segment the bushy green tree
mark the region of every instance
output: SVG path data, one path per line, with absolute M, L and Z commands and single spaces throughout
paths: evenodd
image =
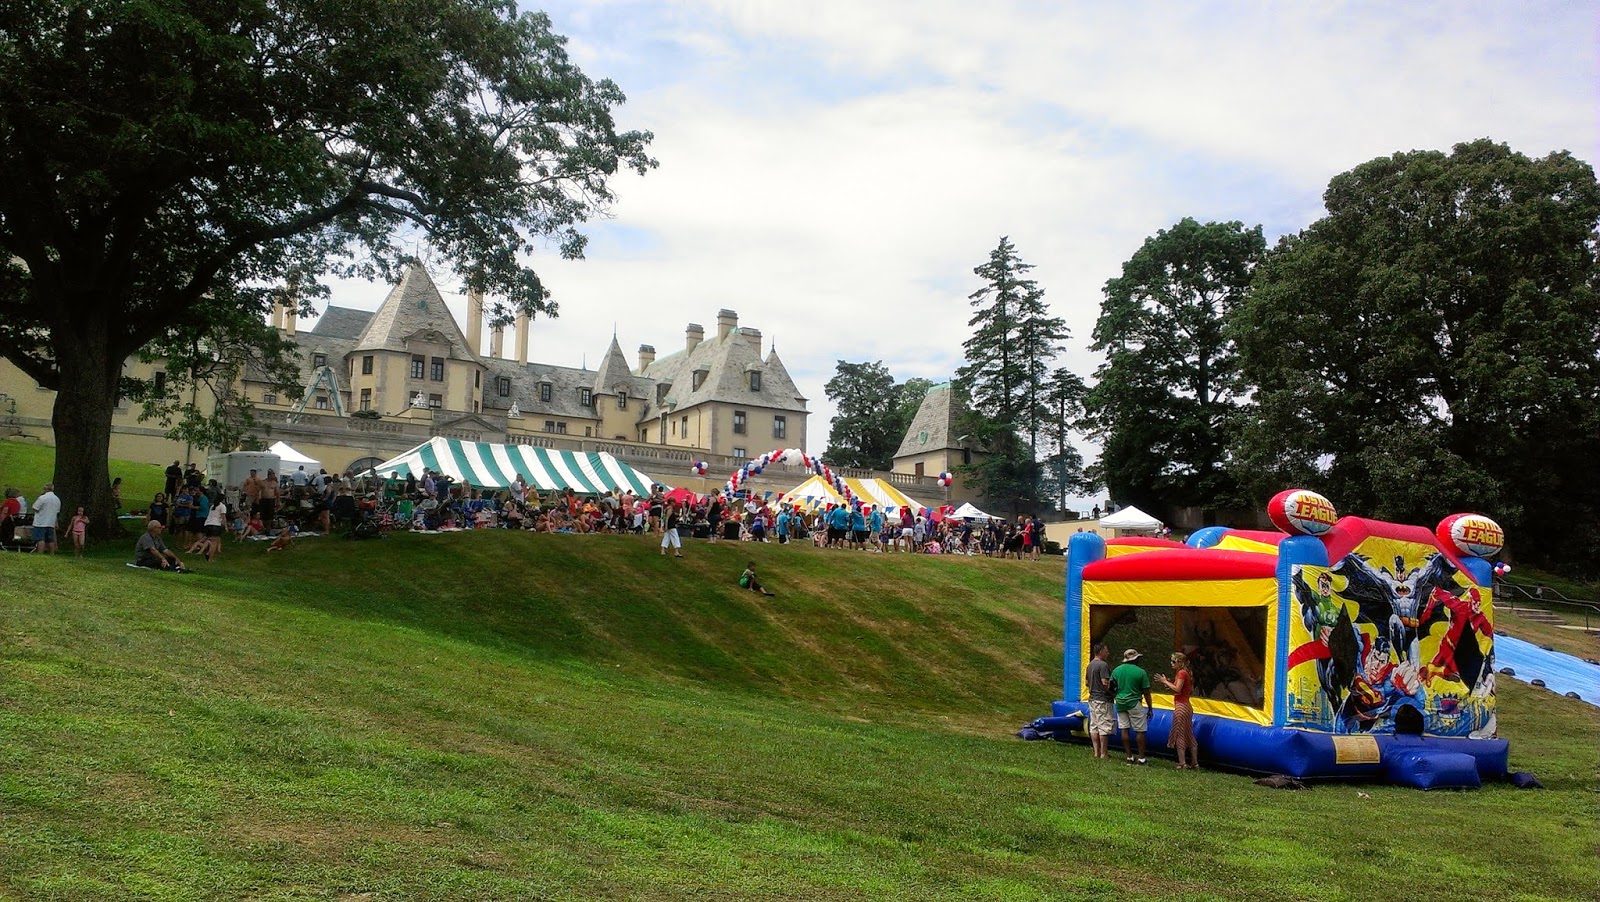
M 553 239 L 565 256 L 581 256 L 584 240 L 577 226 L 613 201 L 610 179 L 622 169 L 649 170 L 648 133 L 617 130 L 611 111 L 625 99 L 614 83 L 591 80 L 573 64 L 544 14 L 519 14 L 511 0 L 279 0 L 272 2 L 21 0 L 0 5 L 0 291 L 0 353 L 56 395 L 56 489 L 71 504 L 87 504 L 99 530 L 113 530 L 107 464 L 110 429 L 125 359 L 178 326 L 206 330 L 208 296 L 262 319 L 290 273 L 310 281 L 325 273 L 390 278 L 418 239 L 493 298 L 491 318 L 556 311 L 529 258 Z
M 1600 282 L 1595 229 L 1600 217 L 1600 189 L 1591 166 L 1562 151 L 1535 160 L 1487 139 L 1456 145 L 1451 153 L 1421 150 L 1373 160 L 1333 178 L 1324 196 L 1327 215 L 1296 235 L 1286 237 L 1266 259 L 1249 300 L 1235 311 L 1230 331 L 1239 344 L 1244 374 L 1256 388 L 1256 409 L 1237 443 L 1240 468 L 1259 498 L 1279 487 L 1299 483 L 1324 492 L 1341 508 L 1405 522 L 1431 523 L 1454 510 L 1473 509 L 1496 518 L 1507 528 L 1519 556 L 1594 572 L 1600 565 L 1600 482 L 1591 475 L 1600 454 Z
M 824 387 L 826 395 L 835 405 L 837 412 L 830 422 L 828 445 L 823 457 L 831 466 L 881 470 L 891 470 L 894 456 L 931 382 L 916 377 L 898 385 L 882 361 L 852 363 L 841 360 L 836 363 L 835 374 Z
M 1254 269 L 1266 250 L 1261 228 L 1235 222 L 1203 224 L 1187 218 L 1147 239 L 1122 268 L 1121 275 L 1107 282 L 1091 349 L 1106 353 L 1087 403 L 1095 432 L 1104 448 L 1096 471 L 1116 499 L 1159 513 L 1183 506 L 1216 506 L 1231 503 L 1238 495 L 1227 451 L 1238 425 L 1243 388 L 1233 342 L 1224 334 L 1225 317 L 1247 294 Z

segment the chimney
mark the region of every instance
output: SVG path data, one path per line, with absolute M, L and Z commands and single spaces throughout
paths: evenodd
M 655 348 L 651 345 L 645 344 L 641 344 L 638 349 L 638 371 L 641 375 L 647 367 L 654 362 L 656 354 Z
M 284 299 L 283 307 L 284 327 L 285 333 L 289 336 L 294 336 L 296 333 L 297 317 L 296 304 L 297 303 L 296 296 L 292 295 Z
M 481 346 L 483 311 L 483 297 L 481 291 L 469 287 L 467 294 L 468 329 L 466 336 L 469 351 L 476 356 L 481 356 Z
M 502 357 L 504 330 L 504 326 L 496 324 L 492 329 L 491 333 L 490 356 L 497 359 Z
M 738 324 L 738 317 L 736 312 L 725 308 L 720 310 L 717 315 L 717 332 L 719 341 L 726 338 Z
M 271 307 L 270 312 L 270 326 L 274 329 L 283 329 L 283 308 L 281 304 L 274 302 Z
M 760 330 L 750 327 L 743 327 L 740 331 L 740 336 L 745 339 L 748 345 L 758 360 L 760 359 L 763 338 Z
M 694 323 L 689 323 L 686 329 L 686 352 L 692 352 L 695 348 L 704 339 L 704 330 L 702 326 Z
M 526 312 L 520 312 L 516 320 L 518 351 L 517 359 L 519 364 L 526 365 L 528 361 L 529 346 L 530 318 Z

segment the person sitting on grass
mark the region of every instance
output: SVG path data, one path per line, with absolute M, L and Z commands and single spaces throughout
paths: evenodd
M 254 536 L 264 534 L 265 528 L 259 512 L 252 512 L 249 520 L 239 532 L 237 539 L 241 541 Z
M 267 550 L 269 552 L 287 550 L 289 546 L 293 536 L 291 527 L 286 526 L 278 532 L 277 536 Z
M 178 572 L 186 572 L 182 563 L 175 553 L 168 549 L 161 537 L 162 531 L 166 528 L 161 521 L 153 519 L 148 522 L 146 532 L 140 536 L 135 545 L 136 565 L 145 568 Z
M 757 578 L 754 561 L 749 561 L 739 580 L 740 587 L 767 596 L 772 597 L 776 594 L 769 591 L 761 585 Z

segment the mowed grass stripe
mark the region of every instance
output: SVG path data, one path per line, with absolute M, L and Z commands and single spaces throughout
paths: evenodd
M 83 561 L 8 558 L 0 607 L 0 887 L 20 898 L 590 898 L 998 898 L 1404 898 L 1444 874 L 1454 898 L 1593 898 L 1594 709 L 1510 682 L 1502 686 L 1502 730 L 1513 739 L 1513 765 L 1536 771 L 1551 790 L 1432 794 L 1370 786 L 1273 793 L 1236 776 L 1092 762 L 1082 748 L 1015 741 L 1009 731 L 1047 709 L 1059 686 L 1059 564 L 909 558 L 692 542 L 686 560 L 662 559 L 644 539 L 498 534 L 394 538 L 373 544 L 309 538 L 281 556 L 230 543 L 222 562 L 186 579 L 127 571 L 117 548 Z M 732 584 L 750 556 L 780 597 L 755 599 Z

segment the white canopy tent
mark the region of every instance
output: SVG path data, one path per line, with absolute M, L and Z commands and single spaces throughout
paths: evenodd
M 964 504 L 948 516 L 955 519 L 986 519 L 988 520 L 999 519 L 982 511 L 969 502 Z
M 268 449 L 268 453 L 277 455 L 284 467 L 304 465 L 314 467 L 320 467 L 320 461 L 305 455 L 283 441 L 278 441 Z
M 1101 518 L 1098 522 L 1099 528 L 1130 532 L 1152 532 L 1162 527 L 1162 522 L 1132 505 Z

